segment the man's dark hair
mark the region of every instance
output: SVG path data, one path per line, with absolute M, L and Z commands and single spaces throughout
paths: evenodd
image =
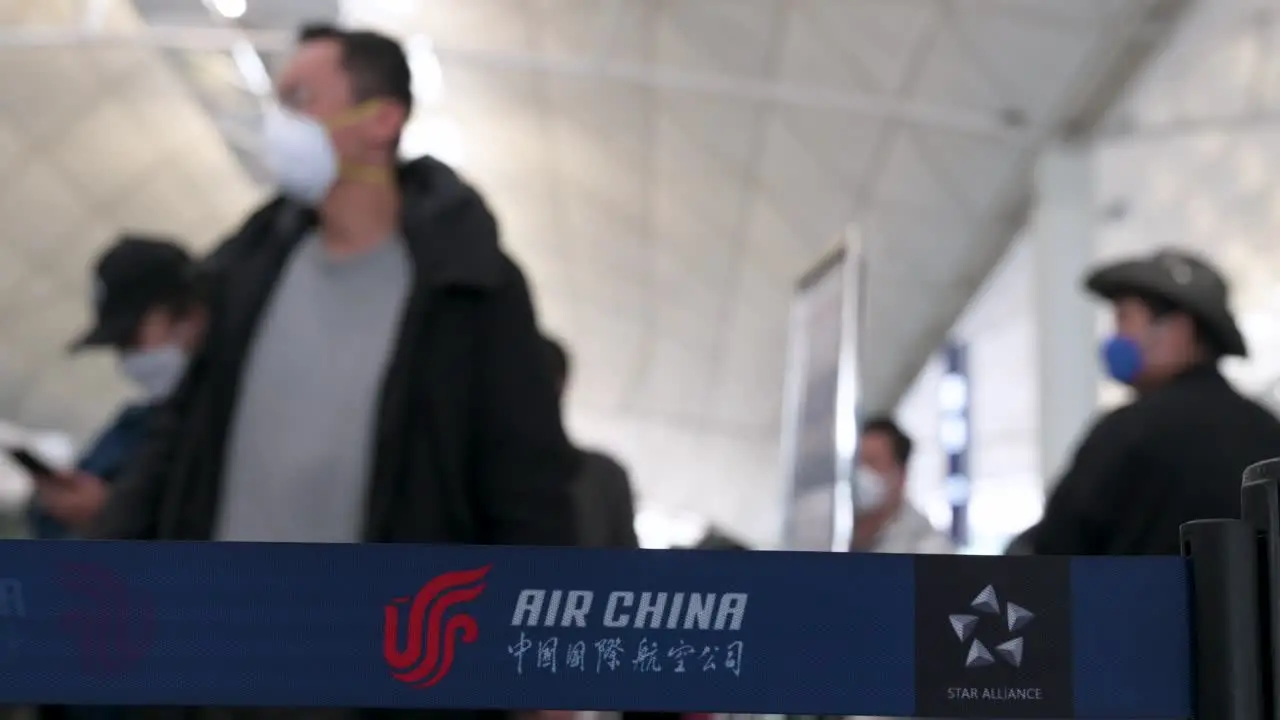
M 894 458 L 902 467 L 906 467 L 910 459 L 914 444 L 912 440 L 893 419 L 887 416 L 879 416 L 868 419 L 863 425 L 862 434 L 879 433 L 888 437 L 890 441 Z
M 569 372 L 569 360 L 567 352 L 559 342 L 548 336 L 544 336 L 543 341 L 546 354 L 556 382 L 562 385 L 567 381 Z
M 413 108 L 412 77 L 406 53 L 397 41 L 385 35 L 369 31 L 349 31 L 330 24 L 311 24 L 303 27 L 299 34 L 299 42 L 331 41 L 338 43 L 341 49 L 343 67 L 351 78 L 353 98 L 357 103 L 376 98 L 389 98 L 403 105 L 407 116 Z
M 1194 315 L 1188 313 L 1175 303 L 1156 295 L 1148 294 L 1137 294 L 1133 296 L 1147 307 L 1154 319 L 1160 319 L 1175 313 L 1181 313 L 1187 315 L 1192 323 L 1195 342 L 1199 345 L 1202 352 L 1210 359 L 1215 361 L 1220 359 L 1226 354 L 1223 350 L 1224 343 L 1208 330 L 1206 324 Z
M 174 288 L 171 292 L 164 295 L 159 301 L 159 306 L 174 317 L 182 318 L 187 316 L 203 306 L 205 299 L 203 286 L 197 282 L 197 278 L 193 275 L 184 285 Z
M 207 285 L 197 262 L 193 262 L 180 277 L 174 278 L 169 285 L 152 297 L 148 310 L 159 309 L 176 318 L 184 318 L 204 307 L 207 302 Z
M 217 268 L 210 262 L 210 258 L 205 258 L 194 263 L 187 274 L 187 283 L 177 304 L 174 309 L 184 314 L 196 309 L 200 309 L 209 303 L 217 278 Z

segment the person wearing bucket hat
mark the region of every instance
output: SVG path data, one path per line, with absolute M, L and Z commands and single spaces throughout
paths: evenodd
M 1084 282 L 1088 290 L 1114 305 L 1117 332 L 1103 344 L 1103 361 L 1111 377 L 1139 390 L 1159 384 L 1191 365 L 1215 361 L 1224 356 L 1247 356 L 1246 342 L 1230 310 L 1227 284 L 1221 274 L 1200 258 L 1186 253 L 1166 250 L 1149 257 L 1109 264 L 1092 272 Z
M 204 317 L 198 298 L 198 263 L 175 241 L 162 237 L 126 233 L 99 257 L 92 272 L 93 320 L 91 326 L 71 341 L 69 351 L 108 350 L 117 353 L 122 374 L 136 386 L 140 396 L 123 408 L 80 458 L 76 471 L 60 477 L 37 478 L 31 518 L 35 536 L 45 539 L 67 537 L 93 519 L 105 500 L 108 486 L 142 443 L 152 413 L 177 385 L 203 329 Z
M 1049 499 L 1042 520 L 1018 538 L 1014 551 L 1041 554 L 1178 554 L 1178 527 L 1197 518 L 1238 517 L 1240 473 L 1251 463 L 1280 454 L 1280 421 L 1262 406 L 1238 393 L 1218 371 L 1222 357 L 1247 355 L 1247 345 L 1230 309 L 1228 284 L 1220 272 L 1203 259 L 1187 252 L 1165 249 L 1148 256 L 1102 265 L 1085 277 L 1085 290 L 1112 305 L 1115 330 L 1101 345 L 1102 361 L 1110 377 L 1135 389 L 1134 401 L 1101 417 L 1086 434 Z

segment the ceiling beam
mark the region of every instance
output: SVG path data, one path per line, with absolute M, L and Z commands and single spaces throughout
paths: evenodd
M 1050 114 L 1058 121 L 1033 129 L 1036 148 L 1058 137 L 1091 138 L 1180 26 L 1194 0 L 1152 0 L 1126 6 L 1124 15 L 1113 19 L 1100 45 L 1074 87 Z M 965 301 L 949 304 L 921 321 L 922 328 L 897 359 L 899 371 L 885 383 L 884 402 L 870 411 L 887 411 L 895 407 L 960 318 L 1035 212 L 1036 194 L 1033 178 L 1038 152 L 1025 152 L 1018 172 L 1012 174 L 994 214 L 970 236 L 972 250 L 963 269 L 958 269 L 953 292 Z
M 700 94 L 755 103 L 846 113 L 862 117 L 896 121 L 916 128 L 942 131 L 1024 145 L 1030 136 L 1026 130 L 1012 127 L 995 114 L 969 109 L 937 105 L 879 94 L 860 94 L 721 75 L 671 70 L 636 64 L 600 63 L 461 49 L 435 46 L 440 62 L 497 71 L 532 73 L 649 88 L 654 90 Z M 181 50 L 227 51 L 238 42 L 247 41 L 260 51 L 282 51 L 292 48 L 295 40 L 293 32 L 213 27 L 185 27 L 152 25 L 121 32 L 85 32 L 82 27 L 20 28 L 0 28 L 0 51 L 27 48 L 127 45 Z
M 593 47 L 592 61 L 597 68 L 605 67 L 622 32 L 626 29 L 629 7 L 625 0 L 607 0 L 601 6 L 597 14 L 596 36 Z
M 83 7 L 80 14 L 80 29 L 85 33 L 89 34 L 100 32 L 104 29 L 111 7 L 113 0 L 83 0 Z
M 1097 135 L 1096 141 L 1108 143 L 1130 143 L 1160 141 L 1177 138 L 1209 134 L 1226 135 L 1275 129 L 1280 126 L 1280 113 L 1269 110 L 1224 116 L 1207 115 L 1198 117 L 1192 116 L 1180 119 L 1143 125 L 1138 123 L 1121 125 Z
M 1141 81 L 1151 63 L 1167 45 L 1197 0 L 1152 0 L 1143 8 L 1132 13 L 1128 23 L 1118 22 L 1117 25 L 1126 35 L 1109 56 L 1095 59 L 1095 78 L 1091 85 L 1084 86 L 1077 100 L 1077 109 L 1068 119 L 1062 130 L 1068 139 L 1087 139 L 1100 132 L 1114 111 L 1130 93 L 1131 89 Z
M 1055 25 L 1066 32 L 1092 32 L 1122 16 L 1128 11 L 1125 7 L 1096 10 L 1092 9 L 1080 10 L 1089 6 L 1088 2 L 1060 2 L 1049 5 L 1032 5 L 1010 0 L 964 0 L 963 11 L 989 15 L 993 15 L 1035 23 Z M 1143 0 L 1129 0 L 1136 4 Z

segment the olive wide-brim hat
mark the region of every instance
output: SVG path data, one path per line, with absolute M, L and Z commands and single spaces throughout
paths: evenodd
M 1225 355 L 1247 357 L 1246 342 L 1230 309 L 1228 284 L 1220 272 L 1204 260 L 1186 252 L 1171 250 L 1163 250 L 1151 256 L 1126 260 L 1102 266 L 1091 272 L 1085 279 L 1085 287 L 1092 293 L 1109 301 L 1128 295 L 1147 296 L 1161 299 L 1195 318 L 1205 332 L 1214 338 Z

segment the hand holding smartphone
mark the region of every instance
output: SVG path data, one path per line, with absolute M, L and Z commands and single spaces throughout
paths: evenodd
M 5 451 L 12 460 L 37 479 L 52 478 L 60 474 L 59 470 L 40 458 L 30 450 L 26 448 L 19 447 L 17 448 L 6 448 Z

